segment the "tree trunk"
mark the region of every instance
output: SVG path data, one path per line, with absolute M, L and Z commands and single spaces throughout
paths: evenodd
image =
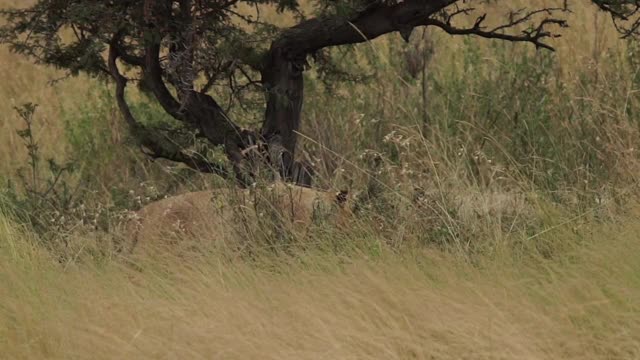
M 398 4 L 388 5 L 378 3 L 357 13 L 351 18 L 340 17 L 336 16 L 310 19 L 286 30 L 273 42 L 262 69 L 262 80 L 266 90 L 267 104 L 262 134 L 271 148 L 281 148 L 282 151 L 275 160 L 284 179 L 291 180 L 294 173 L 299 172 L 301 165 L 295 162 L 296 132 L 299 128 L 304 94 L 303 73 L 307 65 L 307 57 L 317 51 L 326 47 L 365 42 L 394 31 L 399 31 L 406 37 L 415 26 L 424 25 L 432 14 L 455 2 L 454 0 L 407 0 Z
M 265 115 L 265 120 L 262 131 L 262 135 L 269 145 L 271 152 L 271 159 L 279 169 L 280 175 L 286 180 L 291 180 L 294 164 L 294 157 L 297 140 L 296 132 L 299 128 L 304 94 L 303 73 L 305 59 L 291 59 L 287 58 L 286 50 L 281 43 L 275 42 L 271 49 L 265 70 L 262 75 L 267 97 L 267 105 Z

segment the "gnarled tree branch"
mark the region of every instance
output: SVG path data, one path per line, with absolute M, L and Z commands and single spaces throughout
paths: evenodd
M 445 14 L 439 19 L 434 18 L 428 19 L 426 25 L 434 26 L 439 28 L 452 35 L 474 35 L 489 39 L 497 39 L 515 42 L 527 42 L 536 46 L 536 48 L 543 48 L 553 51 L 553 47 L 543 41 L 548 39 L 561 36 L 548 30 L 548 26 L 557 26 L 561 28 L 568 27 L 567 20 L 557 17 L 544 17 L 535 25 L 531 24 L 537 16 L 541 15 L 552 16 L 557 13 L 562 12 L 568 12 L 567 8 L 548 7 L 529 11 L 522 9 L 510 12 L 507 17 L 509 21 L 503 24 L 490 28 L 484 26 L 487 14 L 483 14 L 477 17 L 472 27 L 463 28 L 457 27 L 453 24 L 453 18 L 461 14 L 469 15 L 475 9 L 471 8 L 459 9 L 449 14 Z M 513 34 L 506 33 L 508 30 L 515 29 L 517 30 L 519 26 L 527 26 L 529 27 Z
M 159 136 L 143 126 L 135 119 L 125 98 L 125 91 L 128 79 L 120 73 L 117 64 L 117 60 L 120 55 L 119 50 L 119 42 L 122 34 L 119 32 L 113 35 L 109 48 L 108 64 L 110 73 L 116 84 L 116 99 L 119 109 L 136 140 L 140 145 L 148 149 L 145 154 L 155 159 L 160 158 L 182 163 L 200 172 L 214 173 L 225 176 L 228 175 L 225 167 L 220 164 L 210 162 L 201 156 L 196 156 L 187 154 L 176 145 L 166 141 L 159 141 Z

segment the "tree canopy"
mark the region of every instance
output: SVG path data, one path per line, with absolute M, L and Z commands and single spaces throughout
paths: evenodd
M 276 167 L 283 178 L 305 184 L 309 182 L 309 169 L 293 160 L 303 101 L 303 72 L 310 67 L 310 60 L 323 61 L 322 51 L 331 47 L 365 42 L 386 34 L 398 32 L 407 42 L 414 28 L 424 26 L 437 28 L 451 35 L 462 35 L 533 44 L 537 48 L 554 50 L 549 40 L 560 35 L 569 24 L 565 18 L 577 1 L 533 2 L 526 8 L 515 8 L 507 1 L 485 0 L 311 0 L 315 10 L 313 16 L 305 15 L 298 0 L 38 0 L 32 6 L 0 10 L 5 23 L 0 28 L 0 43 L 9 44 L 13 51 L 30 57 L 37 62 L 66 70 L 71 75 L 82 73 L 113 80 L 119 109 L 135 136 L 150 156 L 181 162 L 201 171 L 222 172 L 222 167 L 166 141 L 135 118 L 126 99 L 125 90 L 128 83 L 135 83 L 150 93 L 168 114 L 211 144 L 223 146 L 238 179 L 245 184 L 252 181 L 252 169 L 247 164 L 253 154 L 258 154 L 263 161 Z M 231 96 L 238 97 L 247 92 L 263 92 L 265 113 L 261 129 L 245 129 L 229 117 L 211 91 L 215 87 L 225 87 Z M 592 5 L 609 15 L 623 38 L 638 34 L 640 2 L 632 0 L 591 0 Z M 297 24 L 288 28 L 265 21 L 258 11 L 266 5 L 295 17 Z M 479 10 L 484 2 L 502 5 L 504 10 L 485 13 Z M 245 8 L 257 9 L 250 16 Z

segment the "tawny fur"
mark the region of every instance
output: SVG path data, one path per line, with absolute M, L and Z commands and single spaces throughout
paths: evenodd
M 275 183 L 265 188 L 253 189 L 220 189 L 187 193 L 170 197 L 150 204 L 135 213 L 125 228 L 125 236 L 130 241 L 127 247 L 131 252 L 149 244 L 183 243 L 187 241 L 205 241 L 236 245 L 244 241 L 261 226 L 257 226 L 261 219 L 268 228 L 269 222 L 276 222 L 287 227 L 294 232 L 301 233 L 306 231 L 315 218 L 334 212 L 344 212 L 346 207 L 338 203 L 344 195 L 332 192 L 328 192 L 280 183 Z

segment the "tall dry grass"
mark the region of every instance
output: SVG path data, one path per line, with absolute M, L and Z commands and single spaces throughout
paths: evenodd
M 120 261 L 97 262 L 81 255 L 75 262 L 59 265 L 14 226 L 3 219 L 0 227 L 0 298 L 0 350 L 6 359 L 216 358 L 227 359 L 541 359 L 631 359 L 640 356 L 640 319 L 637 305 L 640 298 L 638 223 L 632 215 L 626 225 L 593 227 L 581 234 L 583 243 L 554 261 L 535 256 L 516 263 L 509 255 L 473 266 L 459 258 L 432 251 L 417 251 L 399 254 L 385 251 L 373 259 L 363 253 L 344 258 L 309 252 L 292 257 L 264 257 L 251 262 L 231 262 L 213 254 L 178 259 L 165 252 L 162 258 L 139 259 L 135 269 Z

